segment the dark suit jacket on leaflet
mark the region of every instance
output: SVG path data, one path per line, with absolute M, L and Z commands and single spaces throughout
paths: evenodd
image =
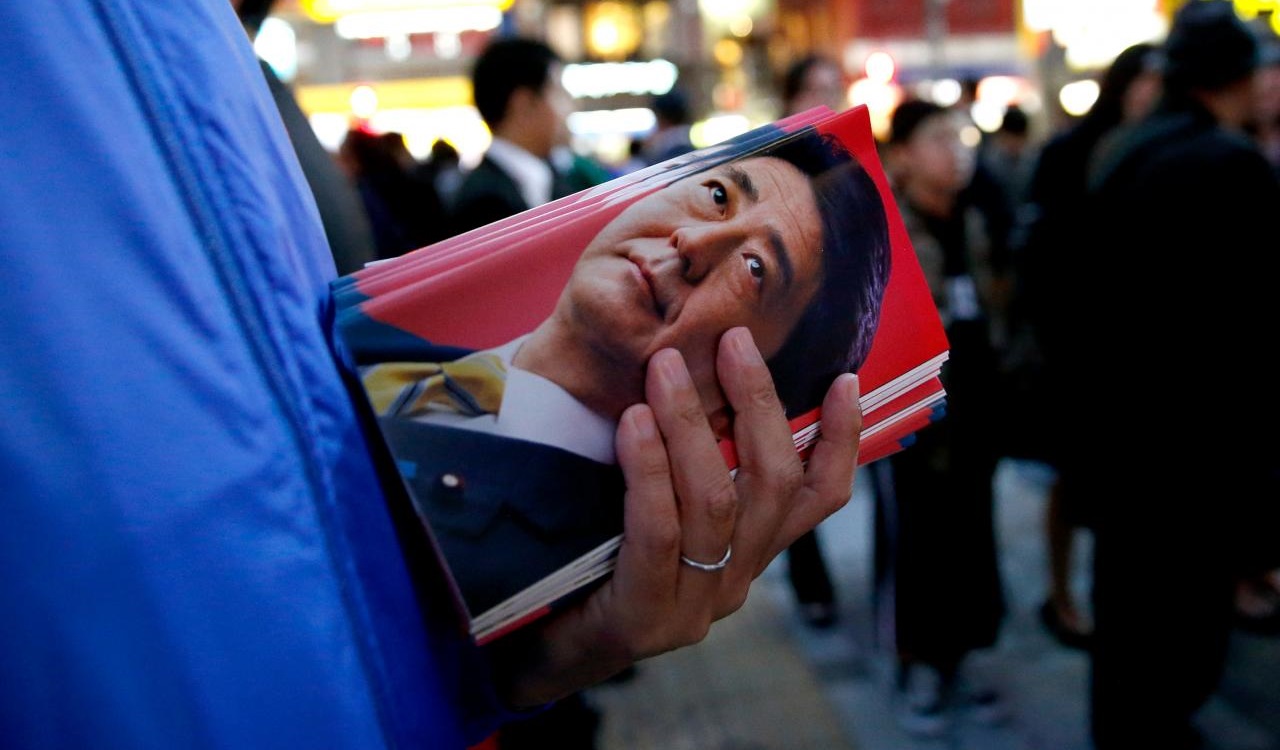
M 514 178 L 505 171 L 494 161 L 486 155 L 477 167 L 468 174 L 460 187 L 452 213 L 451 223 L 454 234 L 459 234 L 511 216 L 531 208 L 524 199 Z
M 602 464 L 561 449 L 515 439 L 403 418 L 385 417 L 378 420 L 419 513 L 426 519 L 473 616 L 480 614 L 621 533 L 623 484 L 618 466 Z
M 478 615 L 622 533 L 623 485 L 620 467 L 595 461 L 566 450 L 514 438 L 402 417 L 380 416 L 377 421 L 419 515 L 426 520 L 473 617 Z M 454 347 L 434 346 L 418 339 L 418 348 L 397 350 L 402 361 L 447 362 L 470 352 Z

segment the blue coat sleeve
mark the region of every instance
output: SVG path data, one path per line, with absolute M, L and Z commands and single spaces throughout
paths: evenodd
M 331 357 L 325 332 L 327 285 L 334 271 L 316 210 L 242 30 L 226 0 L 70 0 L 58 3 L 0 3 L 0 173 L 0 279 L 0 473 L 5 517 L 0 530 L 0 729 L 5 747 L 461 747 L 484 734 L 500 716 L 473 647 L 445 625 L 446 615 L 417 603 L 353 410 Z

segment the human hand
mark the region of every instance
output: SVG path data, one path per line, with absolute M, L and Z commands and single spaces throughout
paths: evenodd
M 624 514 L 624 538 L 613 577 L 580 604 L 495 644 L 500 686 L 510 706 L 542 704 L 604 679 L 638 660 L 703 640 L 713 622 L 737 610 L 745 601 L 750 584 L 784 548 L 844 504 L 850 495 L 861 421 L 856 377 L 844 374 L 831 386 L 823 405 L 823 430 L 806 469 L 799 459 L 770 375 L 746 328 L 728 330 L 719 343 L 716 374 L 735 414 L 734 437 L 740 462 L 737 476 L 730 478 L 693 383 L 678 351 L 662 350 L 650 359 L 646 379 L 646 404 L 636 404 L 623 413 L 617 432 L 617 451 L 627 485 Z M 706 571 L 681 563 L 681 556 L 709 563 L 720 560 L 732 545 L 732 557 L 722 570 Z

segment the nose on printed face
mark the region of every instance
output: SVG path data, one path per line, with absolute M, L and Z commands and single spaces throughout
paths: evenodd
M 720 223 L 683 227 L 673 232 L 670 244 L 678 256 L 686 279 L 693 282 L 703 277 L 730 252 L 740 244 L 740 233 Z

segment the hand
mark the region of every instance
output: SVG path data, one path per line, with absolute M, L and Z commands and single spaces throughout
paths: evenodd
M 806 468 L 801 464 L 767 367 L 745 327 L 728 331 L 718 344 L 717 375 L 735 415 L 734 434 L 740 465 L 735 479 L 729 476 L 695 388 L 678 351 L 662 350 L 650 359 L 646 379 L 646 404 L 633 405 L 622 415 L 615 440 L 626 483 L 624 538 L 613 577 L 581 604 L 495 644 L 500 686 L 511 706 L 542 704 L 599 681 L 641 659 L 702 640 L 713 622 L 737 610 L 744 603 L 751 583 L 778 553 L 848 501 L 861 423 L 856 377 L 846 374 L 835 380 L 823 404 L 823 431 Z M 725 569 L 708 573 L 680 563 L 680 555 L 709 563 L 719 560 L 732 544 L 732 558 Z

